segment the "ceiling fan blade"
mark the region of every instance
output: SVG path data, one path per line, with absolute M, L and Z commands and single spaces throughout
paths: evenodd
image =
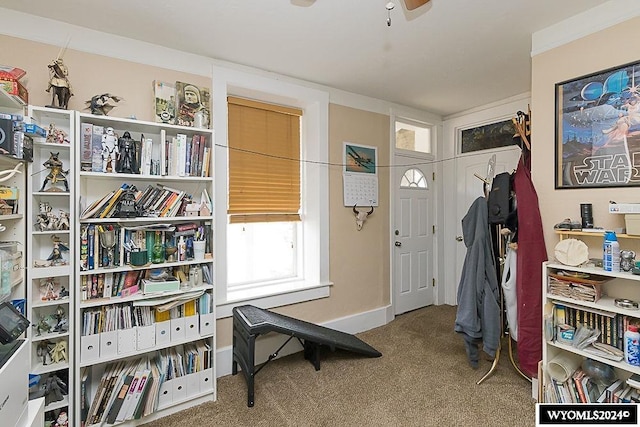
M 407 10 L 413 10 L 427 3 L 430 0 L 404 0 Z

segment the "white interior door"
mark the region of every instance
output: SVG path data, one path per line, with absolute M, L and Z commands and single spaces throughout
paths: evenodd
M 433 166 L 429 164 L 416 165 L 416 163 L 428 163 L 423 160 L 419 162 L 404 156 L 396 155 L 394 165 L 413 164 L 412 166 L 394 168 L 392 185 L 395 185 L 394 216 L 394 226 L 392 238 L 394 255 L 393 276 L 394 303 L 396 315 L 423 307 L 433 303 L 433 235 L 432 176 Z
M 521 149 L 515 145 L 502 149 L 479 151 L 457 157 L 456 161 L 457 191 L 456 208 L 457 212 L 456 241 L 455 259 L 456 263 L 456 290 L 460 280 L 464 260 L 466 253 L 466 248 L 462 239 L 462 229 L 461 222 L 474 200 L 483 195 L 483 182 L 473 174 L 483 177 L 487 177 L 488 165 L 495 155 L 494 175 L 504 172 L 511 172 L 515 170 L 520 157 Z

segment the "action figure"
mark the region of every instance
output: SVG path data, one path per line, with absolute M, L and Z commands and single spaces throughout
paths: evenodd
M 121 218 L 134 218 L 139 216 L 139 210 L 136 201 L 136 194 L 137 190 L 135 186 L 132 186 L 125 190 L 120 199 L 117 210 L 117 216 Z
M 108 172 L 112 172 L 112 162 L 119 152 L 118 143 L 118 138 L 113 128 L 111 127 L 107 127 L 102 137 L 102 156 L 103 166 L 102 170 Z
M 53 363 L 58 363 L 67 361 L 67 346 L 66 341 L 59 341 L 50 349 L 50 353 L 51 359 Z
M 46 92 L 50 92 L 53 88 L 51 105 L 47 107 L 67 109 L 70 97 L 73 95 L 70 83 L 68 79 L 68 69 L 64 64 L 62 58 L 58 57 L 57 59 L 52 61 L 48 66 L 50 75 L 49 83 Z M 58 102 L 56 105 L 56 97 Z
M 66 192 L 70 192 L 69 191 L 68 183 L 65 175 L 70 171 L 68 170 L 64 171 L 62 167 L 63 165 L 62 161 L 59 158 L 59 153 L 50 152 L 50 158 L 42 165 L 51 170 L 46 177 L 39 191 L 44 191 L 46 185 L 50 182 L 52 186 L 48 191 L 61 191 L 55 186 L 60 180 L 63 184 Z
M 116 171 L 119 173 L 123 173 L 138 174 L 139 172 L 136 156 L 136 147 L 135 142 L 128 131 L 125 131 L 122 137 L 118 139 L 118 161 L 116 165 Z
M 59 295 L 55 292 L 57 285 L 53 278 L 48 278 L 46 279 L 41 279 L 40 287 L 41 299 L 43 301 L 50 301 L 59 299 Z
M 51 262 L 51 265 L 66 265 L 67 263 L 65 259 L 63 258 L 62 253 L 64 251 L 69 251 L 69 247 L 62 243 L 59 237 L 54 234 L 51 238 L 53 242 L 53 247 L 52 251 L 47 260 Z
M 48 130 L 46 140 L 47 143 L 58 144 L 69 144 L 70 142 L 68 138 L 66 133 L 61 129 L 57 129 L 54 123 L 51 123 Z
M 61 411 L 58 416 L 55 422 L 52 426 L 53 427 L 68 427 L 68 417 L 66 412 L 65 411 Z
M 112 95 L 108 93 L 104 94 L 94 96 L 89 100 L 85 102 L 87 106 L 86 109 L 90 110 L 92 114 L 97 115 L 107 115 L 109 111 L 116 106 L 109 104 L 108 100 L 112 100 L 117 103 L 123 99 L 117 96 Z

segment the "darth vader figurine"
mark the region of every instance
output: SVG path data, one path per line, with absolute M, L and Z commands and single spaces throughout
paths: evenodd
M 139 174 L 139 169 L 137 159 L 136 141 L 132 139 L 129 132 L 125 131 L 122 137 L 118 138 L 118 161 L 116 167 L 116 171 L 120 173 Z

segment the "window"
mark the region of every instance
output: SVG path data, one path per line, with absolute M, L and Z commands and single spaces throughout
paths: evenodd
M 519 144 L 520 140 L 513 137 L 517 132 L 511 119 L 462 130 L 461 133 L 461 153 L 467 153 Z
M 406 171 L 401 179 L 400 187 L 405 188 L 412 188 L 427 189 L 428 185 L 427 181 L 423 173 L 417 169 L 413 168 Z
M 431 131 L 430 127 L 418 126 L 409 123 L 398 121 L 396 121 L 396 130 L 395 147 L 398 149 L 431 154 Z
M 300 208 L 300 177 L 301 173 L 300 152 L 300 120 L 302 110 L 234 97 L 228 97 L 229 188 L 228 211 L 230 224 L 227 228 L 228 288 L 258 286 L 278 280 L 296 279 L 299 268 L 299 257 L 297 239 L 299 234 Z
M 221 67 L 214 67 L 213 90 L 213 118 L 216 142 L 214 173 L 215 196 L 215 276 L 218 318 L 229 317 L 234 306 L 248 304 L 271 308 L 329 296 L 329 237 L 328 140 L 328 116 L 329 96 L 326 92 L 292 83 Z M 254 220 L 262 214 L 253 213 L 239 222 L 231 222 L 232 215 L 228 212 L 229 202 L 230 155 L 232 150 L 228 148 L 230 134 L 228 97 L 234 97 L 293 109 L 303 113 L 298 119 L 299 161 L 297 165 L 299 180 L 299 194 L 296 215 L 279 216 L 274 212 L 267 213 L 258 221 L 249 221 L 249 216 Z M 277 259 L 279 263 L 274 265 L 272 259 Z M 268 217 L 269 222 L 262 221 Z

